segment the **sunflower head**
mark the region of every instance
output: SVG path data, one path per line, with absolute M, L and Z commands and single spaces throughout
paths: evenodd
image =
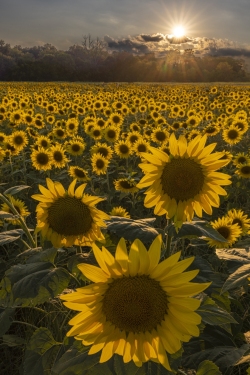
M 167 370 L 171 371 L 167 353 L 173 354 L 180 350 L 183 342 L 188 342 L 192 336 L 199 336 L 199 330 L 198 326 L 201 322 L 201 316 L 195 312 L 200 305 L 200 301 L 193 297 L 208 287 L 210 283 L 195 283 L 189 282 L 197 275 L 198 270 L 184 272 L 193 261 L 194 257 L 189 258 L 179 261 L 180 251 L 159 263 L 161 254 L 161 237 L 157 236 L 148 251 L 140 240 L 136 239 L 132 244 L 129 253 L 124 238 L 119 241 L 114 257 L 104 246 L 101 251 L 94 243 L 92 246 L 94 254 L 100 267 L 81 263 L 78 267 L 83 274 L 94 283 L 78 289 L 74 292 L 60 296 L 66 307 L 80 312 L 69 323 L 72 327 L 67 335 L 82 341 L 83 345 L 91 345 L 88 355 L 101 351 L 100 362 L 106 362 L 115 354 L 122 356 L 125 363 L 132 360 L 139 368 L 145 362 L 152 360 L 163 365 Z
M 109 216 L 95 207 L 97 203 L 104 199 L 83 194 L 86 184 L 80 185 L 75 191 L 76 179 L 70 184 L 67 192 L 64 188 L 61 183 L 53 181 L 47 177 L 47 189 L 41 185 L 39 185 L 40 194 L 33 195 L 32 198 L 40 201 L 37 207 L 37 226 L 36 231 L 41 233 L 43 237 L 51 241 L 54 247 L 78 245 L 88 245 L 96 240 L 103 240 L 104 238 L 99 228 L 106 226 L 103 220 L 109 219 Z
M 169 140 L 169 147 L 170 155 L 156 148 L 150 147 L 151 153 L 143 153 L 144 163 L 139 165 L 145 174 L 145 175 L 136 187 L 143 188 L 148 187 L 144 204 L 147 208 L 155 207 L 153 212 L 157 215 L 165 215 L 169 219 L 173 218 L 177 229 L 182 225 L 183 221 L 192 220 L 195 212 L 198 216 L 202 217 L 202 209 L 211 216 L 212 210 L 212 206 L 219 207 L 219 195 L 227 195 L 226 191 L 219 185 L 230 185 L 229 176 L 215 171 L 228 163 L 228 160 L 219 159 L 223 156 L 223 152 L 211 153 L 217 144 L 213 144 L 205 147 L 206 140 L 206 136 L 198 136 L 188 143 L 184 135 L 177 140 L 173 132 Z

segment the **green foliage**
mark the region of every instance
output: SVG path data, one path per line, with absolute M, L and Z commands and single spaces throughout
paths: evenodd
M 172 225 L 169 229 L 169 234 L 175 238 L 202 238 L 200 239 L 208 238 L 219 241 L 225 242 L 225 238 L 222 236 L 205 221 L 204 221 L 198 220 L 200 221 L 193 221 L 189 223 L 183 223 L 177 234 L 174 225 Z
M 53 298 L 63 291 L 68 285 L 70 277 L 67 271 L 63 268 L 54 268 L 53 264 L 49 262 L 39 261 L 34 262 L 36 263 L 19 264 L 11 267 L 6 273 L 4 278 L 1 283 L 0 297 L 2 297 L 2 303 L 8 306 L 16 306 L 20 305 L 25 306 L 31 305 L 34 306 L 46 302 L 49 298 Z
M 35 331 L 30 340 L 27 346 L 24 358 L 23 371 L 24 369 L 24 375 L 47 375 L 52 374 L 50 370 L 58 352 L 60 343 L 56 342 L 53 337 L 50 331 L 46 328 L 40 328 Z
M 107 230 L 114 234 L 119 238 L 123 237 L 127 240 L 132 242 L 137 238 L 144 242 L 145 244 L 149 244 L 153 242 L 154 238 L 159 234 L 156 230 L 152 225 L 155 220 L 150 218 L 146 219 L 133 220 L 121 217 L 112 217 L 112 219 L 107 221 Z
M 211 361 L 207 360 L 206 360 L 201 363 L 200 364 L 197 370 L 196 374 L 199 375 L 222 375 L 221 371 L 219 370 L 218 366 Z

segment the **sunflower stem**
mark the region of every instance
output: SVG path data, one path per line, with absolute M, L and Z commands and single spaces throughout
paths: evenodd
M 167 234 L 166 245 L 165 258 L 169 257 L 171 254 L 171 250 L 172 236 L 170 236 L 169 231 L 172 221 L 173 220 L 169 219 L 167 221 L 168 232 Z
M 0 199 L 5 203 L 6 203 L 11 210 L 13 214 L 17 216 L 21 227 L 25 233 L 30 242 L 31 246 L 31 248 L 35 248 L 36 246 L 35 242 L 22 216 L 20 216 L 18 212 L 15 208 L 13 204 L 2 194 L 0 194 Z
M 23 163 L 24 175 L 24 179 L 26 186 L 27 184 L 27 174 L 26 165 L 25 161 L 26 163 L 25 157 L 25 153 L 23 149 L 22 151 L 22 159 Z

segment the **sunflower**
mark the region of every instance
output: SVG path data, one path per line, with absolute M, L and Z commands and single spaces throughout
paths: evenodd
M 122 178 L 114 181 L 114 185 L 116 190 L 119 191 L 127 193 L 134 193 L 138 191 L 139 190 L 137 186 L 136 187 L 136 182 L 132 179 L 124 178 Z
M 69 135 L 73 135 L 77 133 L 79 125 L 79 121 L 75 118 L 69 118 L 66 123 L 66 130 Z
M 236 144 L 240 142 L 243 136 L 242 132 L 241 132 L 237 126 L 231 125 L 230 126 L 222 131 L 222 137 L 225 142 L 231 145 L 232 145 Z
M 162 144 L 167 142 L 169 138 L 169 132 L 166 130 L 162 128 L 158 127 L 152 131 L 151 137 L 152 141 L 157 143 Z
M 108 220 L 109 216 L 95 207 L 97 203 L 104 199 L 84 194 L 85 184 L 80 185 L 75 191 L 76 179 L 70 184 L 67 192 L 60 182 L 54 182 L 48 178 L 46 180 L 48 189 L 41 185 L 39 185 L 40 194 L 36 194 L 31 197 L 34 199 L 40 201 L 36 209 L 37 213 L 37 225 L 36 232 L 41 232 L 43 237 L 51 241 L 54 247 L 78 245 L 84 245 L 88 246 L 95 240 L 99 241 L 105 239 L 99 228 L 106 226 L 103 220 Z
M 247 215 L 244 215 L 244 213 L 241 209 L 237 210 L 235 209 L 231 209 L 233 210 L 228 211 L 226 216 L 230 218 L 232 220 L 232 224 L 238 224 L 242 231 L 242 235 L 247 235 L 245 234 L 249 233 L 250 227 L 250 217 L 249 219 Z
M 124 364 L 132 360 L 139 368 L 145 362 L 152 360 L 159 363 L 171 372 L 167 353 L 173 354 L 180 350 L 183 342 L 188 342 L 192 336 L 199 336 L 200 332 L 198 326 L 201 322 L 201 316 L 194 311 L 200 307 L 200 301 L 192 297 L 206 289 L 211 283 L 195 283 L 189 282 L 198 274 L 199 270 L 184 272 L 193 261 L 194 256 L 178 262 L 181 252 L 174 254 L 159 264 L 161 249 L 161 237 L 157 236 L 148 251 L 140 240 L 136 239 L 132 244 L 128 253 L 124 238 L 119 241 L 114 257 L 104 246 L 101 251 L 94 243 L 92 247 L 93 251 L 100 268 L 89 264 L 79 264 L 78 267 L 83 275 L 95 283 L 79 288 L 75 292 L 59 296 L 67 307 L 80 313 L 68 322 L 72 327 L 67 335 L 82 341 L 83 345 L 91 346 L 88 355 L 95 354 L 101 350 L 100 363 L 106 362 L 115 354 L 122 356 Z
M 31 154 L 31 159 L 33 167 L 38 170 L 44 170 L 44 171 L 53 169 L 52 168 L 52 157 L 50 151 L 41 147 L 36 150 L 34 149 Z
M 123 207 L 119 206 L 115 207 L 113 207 L 110 213 L 111 216 L 117 216 L 119 217 L 130 218 L 130 216 L 128 212 Z
M 238 169 L 234 172 L 238 175 L 243 178 L 250 178 L 250 163 L 246 164 L 244 164 L 240 166 L 238 166 Z
M 118 140 L 120 133 L 120 128 L 113 125 L 109 125 L 111 126 L 106 127 L 103 132 L 104 136 L 105 139 L 110 142 L 114 142 Z
M 132 155 L 133 152 L 131 144 L 126 140 L 125 141 L 121 140 L 117 142 L 116 142 L 114 146 L 115 153 L 121 158 L 126 159 L 131 155 Z
M 142 139 L 137 140 L 133 145 L 133 150 L 137 156 L 142 156 L 143 151 L 144 152 L 148 152 L 149 150 L 150 144 L 145 140 L 141 138 Z
M 95 173 L 98 175 L 102 174 L 106 174 L 109 163 L 109 160 L 103 156 L 103 155 L 99 153 L 95 153 L 91 158 L 91 163 L 94 174 Z
M 236 154 L 234 158 L 233 159 L 233 164 L 236 166 L 240 166 L 244 164 L 249 164 L 250 162 L 250 157 L 246 154 L 242 152 L 237 154 Z
M 65 154 L 65 150 L 62 145 L 57 144 L 57 145 L 51 147 L 50 150 L 49 149 L 52 158 L 51 161 L 52 165 L 57 168 L 64 168 L 66 164 L 69 160 L 67 158 Z
M 232 219 L 231 217 L 227 217 L 223 216 L 225 217 L 219 218 L 213 222 L 210 223 L 213 228 L 221 235 L 225 238 L 225 241 L 221 241 L 212 239 L 210 238 L 206 238 L 207 241 L 209 246 L 211 247 L 215 246 L 217 248 L 228 248 L 232 246 L 238 239 L 241 235 L 242 231 L 238 223 L 232 224 Z
M 49 137 L 42 135 L 38 137 L 35 143 L 38 147 L 43 147 L 41 148 L 48 149 L 51 145 L 51 141 Z
M 88 176 L 88 172 L 84 169 L 77 166 L 70 166 L 68 172 L 68 173 L 73 179 L 77 179 L 78 181 L 87 182 L 90 178 Z
M 19 199 L 17 199 L 10 195 L 7 195 L 8 199 L 12 204 L 18 213 L 21 217 L 25 217 L 29 215 L 30 213 L 27 207 L 23 201 Z M 6 203 L 3 203 L 1 206 L 1 210 L 8 213 L 14 214 L 10 208 Z M 10 222 L 14 225 L 18 225 L 20 223 L 18 219 L 8 219 L 6 220 Z
M 116 128 L 121 126 L 122 124 L 124 119 L 123 115 L 122 115 L 118 113 L 114 113 L 109 116 L 109 120 L 113 126 L 117 127 Z
M 52 130 L 54 131 L 52 132 L 54 136 L 58 139 L 63 139 L 67 137 L 67 133 L 65 129 L 61 127 L 56 127 Z
M 91 148 L 91 153 L 94 154 L 99 153 L 105 158 L 109 160 L 112 158 L 113 151 L 111 147 L 105 143 L 102 143 L 98 142 L 93 146 Z
M 66 146 L 66 150 L 70 155 L 77 156 L 82 155 L 86 147 L 86 145 L 82 137 L 77 136 L 69 141 Z
M 186 136 L 180 136 L 178 141 L 173 133 L 169 140 L 170 156 L 162 151 L 152 147 L 150 147 L 152 154 L 146 153 L 142 155 L 145 159 L 145 163 L 139 165 L 145 175 L 136 187 L 143 188 L 148 187 L 144 204 L 147 208 L 155 207 L 154 212 L 157 215 L 165 215 L 169 219 L 173 218 L 177 228 L 181 226 L 183 222 L 187 220 L 191 221 L 195 213 L 202 218 L 202 209 L 211 216 L 212 212 L 212 206 L 219 207 L 219 195 L 225 195 L 228 193 L 219 185 L 227 185 L 232 183 L 229 180 L 230 176 L 223 173 L 215 172 L 220 168 L 228 164 L 228 160 L 219 160 L 223 155 L 222 151 L 211 154 L 216 145 L 215 143 L 205 147 L 206 140 L 206 136 L 198 136 L 187 144 Z
M 18 150 L 23 150 L 24 148 L 28 143 L 28 138 L 25 132 L 20 130 L 21 131 L 16 131 L 11 134 L 9 138 L 9 140 L 12 146 L 13 146 Z

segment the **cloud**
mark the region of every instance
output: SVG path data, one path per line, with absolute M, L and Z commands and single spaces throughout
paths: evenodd
M 156 33 L 154 34 L 140 34 L 133 36 L 128 36 L 125 38 L 116 39 L 107 35 L 104 37 L 108 50 L 113 51 L 124 51 L 140 55 L 150 53 L 154 53 L 156 57 L 165 57 L 169 52 L 177 49 L 181 51 L 192 49 L 195 55 L 231 56 L 234 57 L 243 56 L 247 58 L 250 57 L 250 48 L 242 48 L 242 46 L 235 42 L 225 39 L 221 39 L 202 37 L 188 37 L 186 36 L 178 38 L 166 34 Z

